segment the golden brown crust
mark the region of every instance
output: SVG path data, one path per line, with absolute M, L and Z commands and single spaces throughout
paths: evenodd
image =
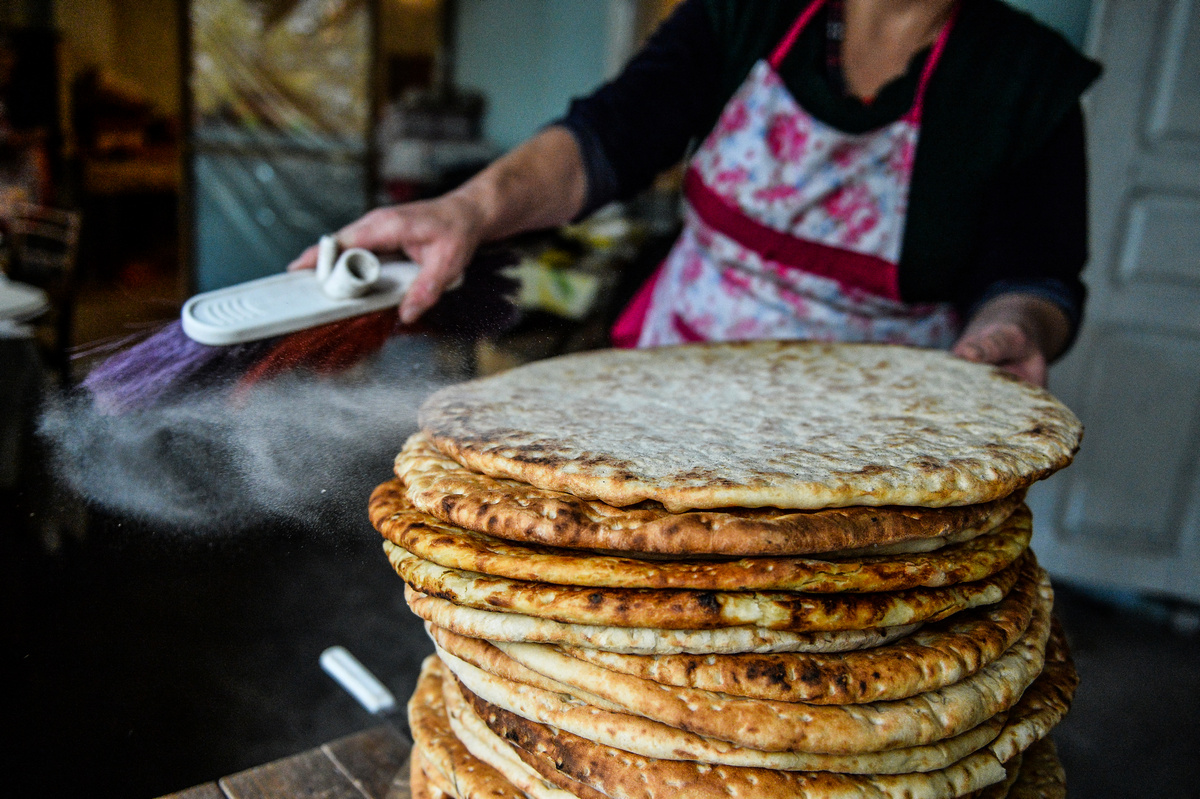
M 439 655 L 464 685 L 485 701 L 532 720 L 649 757 L 670 759 L 683 758 L 735 765 L 763 765 L 751 752 L 802 752 L 847 755 L 923 745 L 958 736 L 1014 705 L 1041 671 L 1049 625 L 1048 603 L 1041 605 L 1025 636 L 1005 655 L 975 675 L 955 685 L 900 700 L 848 706 L 822 706 L 746 699 L 688 689 L 671 689 L 624 676 L 591 681 L 586 689 L 576 684 L 563 684 L 556 690 L 547 690 L 522 681 L 528 667 L 497 655 L 475 666 L 439 647 Z M 602 709 L 610 703 L 622 709 L 621 713 Z
M 603 668 L 668 685 L 700 689 L 759 699 L 820 704 L 850 704 L 897 699 L 959 682 L 995 660 L 1015 642 L 1028 626 L 1036 600 L 1038 580 L 1045 575 L 1031 561 L 1011 592 L 997 605 L 970 610 L 924 627 L 897 642 L 858 651 L 834 654 L 802 653 L 715 655 L 625 655 L 575 646 L 560 646 L 563 653 Z
M 1005 762 L 1047 736 L 1052 728 L 1058 724 L 1068 711 L 1079 681 L 1064 634 L 1057 619 L 1053 619 L 1047 643 L 1044 666 L 1040 675 L 1011 710 L 1007 727 L 989 746 L 998 759 Z
M 1018 777 L 1023 756 L 1019 755 L 1012 760 L 1003 764 L 1006 774 L 1005 780 L 970 794 L 966 799 L 1005 799 L 1011 787 Z
M 421 558 L 446 567 L 513 579 L 575 586 L 701 590 L 782 590 L 814 593 L 895 591 L 918 587 L 939 587 L 983 579 L 1007 567 L 1027 548 L 1032 532 L 1031 517 L 1024 505 L 990 531 L 965 542 L 922 553 L 846 558 L 837 560 L 789 557 L 757 557 L 734 560 L 648 560 L 510 542 L 442 522 L 413 508 L 399 480 L 380 485 L 371 496 L 370 508 L 372 523 L 386 539 Z
M 940 620 L 968 608 L 997 603 L 1007 594 L 1018 577 L 1026 555 L 997 574 L 976 582 L 938 588 L 918 588 L 895 592 L 848 594 L 807 594 L 788 592 L 755 592 L 601 588 L 566 586 L 511 580 L 437 566 L 385 541 L 385 551 L 396 572 L 415 590 L 467 607 L 513 613 L 576 624 L 675 629 L 712 629 L 750 625 L 773 630 L 800 632 L 854 630 Z
M 445 710 L 441 684 L 443 669 L 436 656 L 431 656 L 423 662 L 416 689 L 408 704 L 409 722 L 414 741 L 414 750 L 419 749 L 424 762 L 426 780 L 435 788 L 456 797 L 500 799 L 527 799 L 524 795 L 508 782 L 493 768 L 474 757 L 451 731 Z
M 840 652 L 863 649 L 895 641 L 916 630 L 919 625 L 828 632 L 796 633 L 749 626 L 703 630 L 674 630 L 650 627 L 634 628 L 571 624 L 513 613 L 500 613 L 459 606 L 442 599 L 425 595 L 405 585 L 405 599 L 417 617 L 465 636 L 496 641 L 564 643 L 627 654 L 646 654 L 770 652 Z
M 700 744 L 689 736 L 668 735 L 670 739 L 683 741 L 680 748 L 670 751 L 675 756 L 662 759 L 686 759 L 742 767 L 770 768 L 788 771 L 820 771 L 840 773 L 887 774 L 931 771 L 943 768 L 988 745 L 1003 728 L 1006 715 L 1003 711 L 962 732 L 944 739 L 922 744 L 851 754 L 787 751 L 760 751 L 759 744 L 774 744 L 769 712 L 757 714 L 769 718 L 763 729 L 745 725 L 746 713 L 740 713 L 723 725 L 719 723 L 695 725 L 710 733 L 715 730 L 718 737 Z M 595 721 L 606 729 L 599 742 L 647 757 L 656 757 L 657 742 L 647 741 L 660 726 L 640 724 L 622 725 L 622 717 L 605 714 L 597 715 Z M 572 690 L 575 698 L 593 708 L 628 715 L 628 709 L 616 707 L 604 699 L 571 686 L 560 684 L 543 688 L 560 692 Z M 449 642 L 453 649 L 439 645 L 439 653 L 451 653 L 465 661 L 488 660 L 487 654 L 462 645 L 465 641 Z M 537 685 L 539 677 L 510 662 L 498 669 L 507 676 L 514 673 L 526 685 Z M 498 712 L 512 724 L 535 723 L 475 695 L 479 702 Z M 730 741 L 733 747 L 719 743 L 722 739 Z M 775 723 L 789 723 L 789 719 L 781 718 Z M 700 707 L 697 711 L 702 715 L 707 708 Z M 487 642 L 474 642 L 485 648 Z M 875 708 L 866 708 L 863 712 L 873 712 Z M 790 714 L 792 721 L 800 714 Z M 459 668 L 456 662 L 450 670 Z
M 1008 793 L 1006 799 L 1065 799 L 1067 794 L 1065 772 L 1058 758 L 1055 746 L 1051 739 L 1043 738 L 1029 747 L 1024 754 L 1024 758 L 1016 779 Z
M 1023 489 L 983 503 L 941 508 L 889 506 L 832 508 L 808 511 L 738 508 L 672 513 L 657 502 L 645 502 L 632 507 L 618 507 L 557 491 L 540 489 L 512 480 L 496 479 L 465 468 L 436 449 L 421 433 L 412 436 L 396 459 L 395 469 L 413 506 L 447 524 L 509 540 L 567 548 L 663 555 L 750 557 L 814 554 L 937 539 L 962 540 L 997 526 L 1023 501 Z
M 473 470 L 623 507 L 651 499 L 673 512 L 695 509 L 737 507 L 818 508 L 869 505 L 939 506 L 976 504 L 1004 497 L 1069 464 L 1083 431 L 1074 415 L 1048 393 L 991 366 L 968 363 L 943 352 L 892 346 L 759 341 L 634 350 L 609 350 L 562 356 L 441 390 L 425 401 L 418 418 L 422 429 L 439 450 Z
M 439 799 L 444 796 L 453 799 L 459 799 L 431 785 L 425 770 L 429 767 L 418 748 L 413 748 L 411 755 L 409 785 L 409 792 L 412 799 Z
M 1005 771 L 996 759 L 986 751 L 974 753 L 950 766 L 932 772 L 891 775 L 838 774 L 827 772 L 803 772 L 704 764 L 691 761 L 648 758 L 594 742 L 565 731 L 526 720 L 480 701 L 460 685 L 460 689 L 477 713 L 495 733 L 508 740 L 523 760 L 549 780 L 563 786 L 557 776 L 584 783 L 614 799 L 664 799 L 685 786 L 690 799 L 728 799 L 731 795 L 744 799 L 874 799 L 889 797 L 909 799 L 941 799 L 959 796 L 1003 779 Z
M 569 799 L 576 796 L 585 799 L 606 799 L 602 794 L 581 783 L 574 783 L 566 788 L 551 782 L 522 760 L 513 746 L 493 732 L 474 712 L 460 691 L 457 682 L 448 675 L 442 681 L 442 688 L 449 725 L 473 754 L 491 765 L 515 786 L 526 793 L 532 799 Z

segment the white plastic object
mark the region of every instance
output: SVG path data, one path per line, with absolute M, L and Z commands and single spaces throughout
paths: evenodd
M 340 299 L 328 296 L 314 269 L 285 272 L 194 296 L 185 303 L 181 315 L 182 328 L 191 339 L 206 345 L 225 346 L 282 335 L 398 305 L 418 273 L 419 267 L 413 262 L 381 263 L 379 277 L 362 296 Z
M 323 670 L 335 680 L 369 712 L 373 714 L 387 713 L 396 707 L 396 700 L 393 694 L 345 648 L 340 646 L 333 646 L 324 650 L 319 657 L 319 662 Z
M 10 280 L 0 272 L 0 321 L 25 321 L 36 317 L 47 310 L 50 306 L 48 295 L 39 288 L 22 283 Z
M 379 279 L 381 266 L 377 257 L 369 251 L 361 248 L 353 248 L 345 251 L 338 257 L 329 275 L 321 282 L 325 294 L 334 299 L 347 299 L 364 296 Z
M 331 274 L 338 255 L 338 244 L 335 236 L 327 234 L 320 237 L 318 245 L 318 256 L 316 266 L 316 273 L 319 281 L 324 282 Z

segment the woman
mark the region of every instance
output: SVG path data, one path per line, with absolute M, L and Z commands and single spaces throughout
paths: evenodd
M 1078 276 L 1086 257 L 1085 169 L 1079 96 L 1099 71 L 1055 34 L 995 0 L 685 0 L 617 80 L 573 105 L 568 114 L 458 189 L 435 200 L 373 211 L 338 233 L 341 245 L 406 250 L 423 270 L 401 309 L 402 320 L 412 322 L 455 280 L 479 243 L 535 228 L 562 224 L 609 201 L 635 194 L 701 136 L 684 180 L 688 205 L 683 233 L 662 267 L 623 315 L 613 334 L 619 343 L 649 346 L 687 341 L 769 337 L 883 341 L 951 348 L 965 358 L 998 364 L 1029 381 L 1044 384 L 1047 363 L 1066 349 L 1079 322 L 1084 292 Z M 310 249 L 293 266 L 311 266 L 316 254 Z

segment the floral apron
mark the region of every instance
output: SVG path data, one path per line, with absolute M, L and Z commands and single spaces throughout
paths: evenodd
M 654 277 L 641 288 L 612 330 L 616 345 L 648 347 L 689 342 L 774 338 L 890 342 L 945 349 L 952 344 L 960 325 L 950 304 L 909 304 L 900 300 L 898 268 L 925 89 L 943 51 L 955 16 L 946 23 L 926 63 L 910 110 L 897 121 L 866 134 L 846 134 L 814 118 L 797 103 L 780 78 L 777 70 L 799 35 L 825 1 L 818 0 L 804 10 L 768 60 L 760 60 L 725 107 L 715 127 L 694 156 L 685 177 L 685 225 L 678 241 Z

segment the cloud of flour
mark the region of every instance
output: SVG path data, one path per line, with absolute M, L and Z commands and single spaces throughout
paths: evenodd
M 52 404 L 43 416 L 39 432 L 52 445 L 56 474 L 87 500 L 117 513 L 187 531 L 234 532 L 265 523 L 284 521 L 314 530 L 359 529 L 366 519 L 367 499 L 373 487 L 391 476 L 392 461 L 407 437 L 417 429 L 417 409 L 431 392 L 453 380 L 437 364 L 437 354 L 427 341 L 395 338 L 374 361 L 352 374 L 327 379 L 296 375 L 272 381 L 231 402 L 228 392 L 210 392 L 149 410 L 116 415 L 98 412 L 87 396 L 73 396 Z

